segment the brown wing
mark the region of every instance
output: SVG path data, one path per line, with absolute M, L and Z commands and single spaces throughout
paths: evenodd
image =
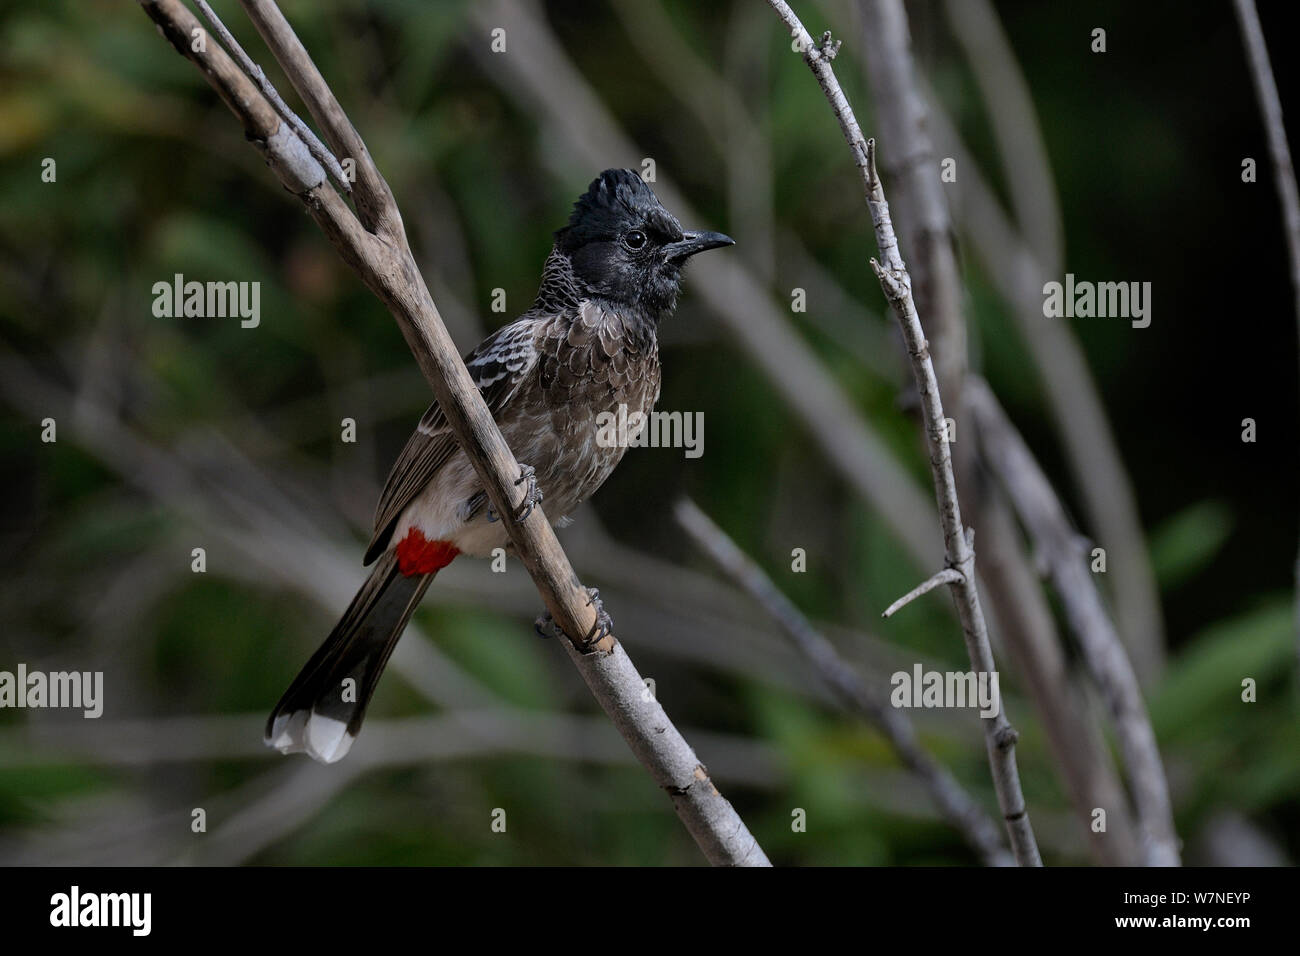
M 459 447 L 436 401 L 427 409 L 390 472 L 377 507 L 373 535 L 365 556 L 365 564 L 370 564 L 386 549 L 397 519 Z M 534 336 L 538 323 L 536 318 L 526 316 L 498 330 L 465 357 L 466 365 L 495 419 L 536 364 L 537 356 Z

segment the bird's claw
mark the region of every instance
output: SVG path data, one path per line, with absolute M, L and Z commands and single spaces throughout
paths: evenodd
M 592 587 L 587 589 L 590 597 L 587 606 L 594 606 L 596 610 L 596 618 L 592 628 L 588 633 L 584 641 L 585 646 L 590 646 L 602 640 L 613 632 L 612 618 L 605 609 L 599 595 L 599 588 Z
M 545 611 L 542 615 L 537 618 L 534 623 L 534 629 L 536 634 L 543 639 L 550 639 L 560 632 L 549 611 Z
M 599 595 L 599 588 L 587 588 L 590 599 L 586 606 L 596 606 L 596 620 L 581 644 L 580 649 L 590 648 L 611 634 L 613 630 L 612 618 L 604 608 Z M 547 639 L 564 633 L 554 620 L 550 612 L 546 611 L 534 621 L 534 628 L 539 637 Z
M 523 501 L 522 501 L 516 514 L 516 520 L 521 522 L 526 519 L 543 500 L 543 492 L 538 486 L 533 466 L 522 465 L 520 477 L 514 482 L 516 486 L 526 482 L 527 486 Z
M 515 486 L 528 482 L 525 494 L 515 513 L 516 522 L 523 522 L 543 500 L 543 494 L 537 483 L 534 467 L 522 464 L 519 478 L 514 481 Z M 500 521 L 500 517 L 493 508 L 489 507 L 487 514 L 487 521 L 492 522 Z

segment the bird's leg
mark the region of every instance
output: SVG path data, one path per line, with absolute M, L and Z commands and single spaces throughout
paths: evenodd
M 543 494 L 536 481 L 535 469 L 528 465 L 521 465 L 521 472 L 519 478 L 513 483 L 517 486 L 526 482 L 527 486 L 524 497 L 516 511 L 515 520 L 522 523 L 543 500 Z M 489 507 L 487 514 L 487 521 L 492 522 L 498 521 L 499 517 L 493 508 Z
M 593 587 L 587 589 L 590 599 L 586 606 L 596 606 L 596 620 L 583 641 L 580 649 L 587 649 L 611 634 L 613 630 L 612 618 L 604 608 L 597 588 Z M 554 620 L 549 611 L 545 611 L 534 623 L 535 632 L 544 639 L 563 634 L 562 630 Z
M 522 523 L 543 500 L 543 493 L 537 483 L 535 469 L 528 465 L 522 465 L 520 477 L 514 482 L 516 486 L 526 482 L 526 489 L 524 497 L 516 514 L 516 520 Z

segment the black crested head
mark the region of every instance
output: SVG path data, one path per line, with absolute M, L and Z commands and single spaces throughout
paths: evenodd
M 676 218 L 662 206 L 648 184 L 632 169 L 609 169 L 599 175 L 575 204 L 568 226 L 556 232 L 556 248 L 569 259 L 574 276 L 587 293 L 621 304 L 641 306 L 656 316 L 675 307 L 683 265 L 693 254 L 733 243 L 732 239 L 715 232 L 685 232 Z

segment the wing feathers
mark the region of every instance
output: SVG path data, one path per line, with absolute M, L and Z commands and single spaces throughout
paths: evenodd
M 436 401 L 427 409 L 389 474 L 377 508 L 373 535 L 365 556 L 365 563 L 370 564 L 387 548 L 394 526 L 413 499 L 417 497 L 456 450 L 457 443 Z M 536 317 L 524 316 L 491 335 L 465 358 L 466 365 L 493 416 L 497 418 L 536 363 L 537 355 L 534 336 L 540 320 Z

